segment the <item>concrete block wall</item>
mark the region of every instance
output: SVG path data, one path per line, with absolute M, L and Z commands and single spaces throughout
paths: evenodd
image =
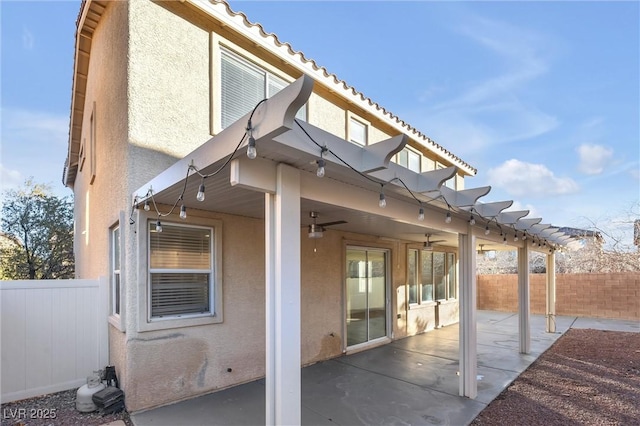
M 556 315 L 562 315 L 623 319 L 640 319 L 640 273 L 610 273 L 606 274 L 556 274 Z M 503 275 L 481 275 L 477 276 L 478 294 L 478 309 L 516 312 L 518 307 L 517 292 L 517 274 L 505 274 Z M 530 279 L 530 300 L 531 312 L 535 314 L 544 314 L 546 310 L 546 274 L 531 274 Z

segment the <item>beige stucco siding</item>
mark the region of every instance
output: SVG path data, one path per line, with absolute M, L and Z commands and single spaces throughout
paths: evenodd
M 157 4 L 149 1 L 134 1 L 129 6 L 130 33 L 129 60 L 129 141 L 132 146 L 132 175 L 135 179 L 136 188 L 205 142 L 210 138 L 209 129 L 209 37 L 207 32 L 189 23 Z
M 126 76 L 127 62 L 127 4 L 123 2 L 110 2 L 93 35 L 89 72 L 90 78 L 87 84 L 82 136 L 85 146 L 85 161 L 82 171 L 78 172 L 74 186 L 76 229 L 75 239 L 76 271 L 77 278 L 95 278 L 109 275 L 109 227 L 117 223 L 120 209 L 125 209 L 129 198 L 129 191 L 122 176 L 127 176 L 127 114 Z M 95 151 L 92 152 L 91 140 L 92 116 L 95 127 Z M 95 179 L 90 183 L 92 176 L 92 158 L 94 161 Z
M 125 385 L 128 396 L 127 405 L 129 410 L 136 411 L 191 397 L 261 377 L 265 375 L 264 228 L 262 220 L 205 212 L 201 212 L 199 223 L 209 217 L 223 222 L 222 248 L 224 253 L 221 267 L 223 275 L 223 307 L 224 319 L 223 323 L 189 327 L 171 328 L 156 331 L 138 332 L 134 329 L 127 331 L 127 380 Z M 146 279 L 146 271 L 141 271 L 142 279 Z M 191 217 L 200 214 L 193 210 Z

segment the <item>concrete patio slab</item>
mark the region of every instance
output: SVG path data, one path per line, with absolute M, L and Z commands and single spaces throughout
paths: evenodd
M 302 369 L 302 425 L 412 424 L 465 425 L 472 421 L 480 412 L 565 332 L 571 327 L 604 329 L 622 331 L 640 331 L 640 325 L 633 321 L 593 319 L 570 317 L 556 317 L 557 333 L 545 333 L 545 316 L 531 315 L 531 354 L 519 354 L 518 314 L 478 310 L 477 324 L 478 336 L 477 352 L 478 360 L 478 398 L 472 400 L 458 396 L 458 324 L 393 342 L 384 346 L 318 363 Z M 265 423 L 265 388 L 263 379 L 214 393 L 141 413 L 134 413 L 131 417 L 136 426 L 155 425 L 260 425 Z

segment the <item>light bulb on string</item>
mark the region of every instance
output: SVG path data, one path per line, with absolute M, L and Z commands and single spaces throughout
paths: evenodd
M 473 215 L 471 215 L 469 222 L 469 224 L 473 226 L 473 225 L 477 224 L 476 223 L 475 219 Z
M 187 217 L 186 206 L 183 204 L 182 203 L 180 210 L 180 218 L 182 219 L 186 219 Z
M 247 157 L 250 159 L 255 159 L 257 155 L 256 145 L 256 141 L 254 137 L 250 135 L 249 139 L 247 151 Z
M 161 221 L 158 219 L 156 222 L 156 232 L 161 233 L 163 231 Z
M 385 208 L 386 206 L 386 200 L 385 196 L 383 192 L 380 192 L 379 199 L 379 207 L 381 208 Z
M 451 213 L 448 211 L 445 218 L 445 223 L 450 224 L 452 220 Z
M 204 183 L 201 183 L 197 194 L 196 199 L 201 202 L 205 200 L 205 187 Z
M 317 168 L 316 175 L 321 178 L 325 176 L 325 160 L 321 158 L 322 159 L 317 160 Z
M 145 207 L 143 207 L 145 211 L 149 211 L 150 210 L 150 206 L 147 199 L 146 201 L 145 199 L 144 206 Z
M 484 234 L 487 235 L 489 235 L 490 234 L 490 230 L 488 224 L 487 224 L 485 228 Z
M 420 207 L 419 212 L 418 219 L 419 221 L 423 221 L 425 217 L 424 207 Z

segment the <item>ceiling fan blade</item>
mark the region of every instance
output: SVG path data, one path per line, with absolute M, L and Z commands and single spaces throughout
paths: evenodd
M 335 225 L 348 223 L 347 221 L 341 220 L 340 221 L 336 221 L 323 223 L 318 224 L 318 226 L 325 227 Z

